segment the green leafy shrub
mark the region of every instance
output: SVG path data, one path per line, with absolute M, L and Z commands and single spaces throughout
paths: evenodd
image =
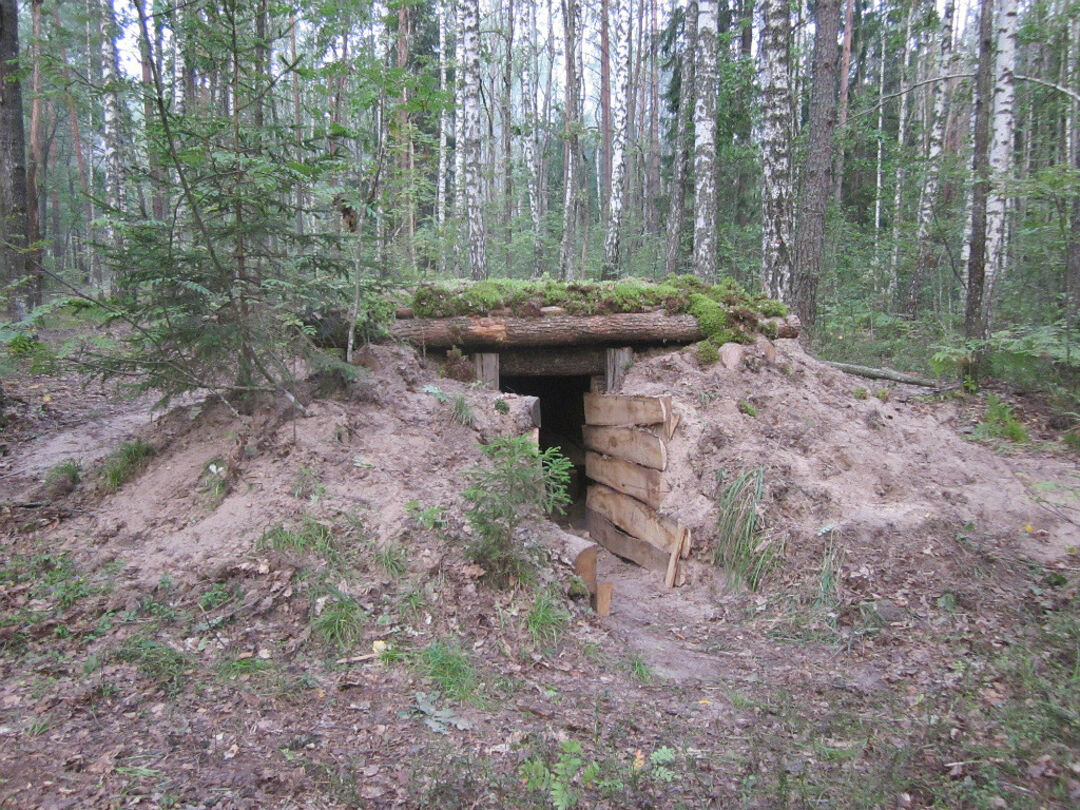
M 711 365 L 719 360 L 719 351 L 717 346 L 710 338 L 697 343 L 695 349 L 696 355 L 698 360 L 701 365 Z
M 983 421 L 975 428 L 975 435 L 979 438 L 999 438 L 1014 442 L 1024 442 L 1028 440 L 1028 435 L 1026 429 L 1013 412 L 1013 408 L 996 395 L 990 394 L 987 398 Z
M 548 513 L 563 509 L 570 501 L 567 489 L 572 465 L 555 446 L 541 452 L 535 443 L 525 437 L 498 438 L 481 449 L 491 459 L 492 467 L 474 467 L 465 474 L 470 485 L 462 495 L 468 505 L 466 515 L 474 535 L 466 550 L 467 557 L 484 568 L 489 579 L 498 586 L 527 572 L 527 561 L 523 549 L 515 544 L 514 533 L 523 522 L 538 512 Z

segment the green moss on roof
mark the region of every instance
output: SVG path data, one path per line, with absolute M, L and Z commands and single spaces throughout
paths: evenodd
M 621 313 L 638 313 L 663 310 L 669 314 L 690 314 L 696 317 L 707 337 L 716 345 L 731 341 L 746 342 L 761 330 L 759 319 L 787 315 L 787 309 L 782 303 L 750 294 L 733 278 L 724 278 L 714 285 L 708 285 L 693 275 L 670 276 L 659 282 L 633 278 L 610 282 L 565 282 L 549 280 L 529 281 L 506 279 L 492 279 L 474 283 L 442 282 L 420 284 L 413 294 L 410 307 L 416 317 L 429 318 L 499 314 L 526 317 L 540 316 L 542 307 L 559 306 L 571 315 L 582 316 Z

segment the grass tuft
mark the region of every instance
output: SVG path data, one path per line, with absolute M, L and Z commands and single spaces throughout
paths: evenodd
M 744 583 L 752 590 L 756 590 L 779 557 L 780 548 L 771 538 L 765 537 L 761 529 L 758 511 L 764 490 L 764 468 L 756 468 L 742 474 L 726 487 L 720 497 L 716 541 L 713 548 L 713 562 L 727 571 L 735 579 Z
M 558 595 L 549 588 L 538 592 L 526 620 L 526 625 L 530 635 L 535 643 L 539 645 L 557 645 L 560 636 L 566 629 L 570 620 L 570 615 Z
M 314 633 L 326 642 L 335 646 L 342 651 L 349 649 L 359 638 L 368 614 L 355 599 L 335 590 L 311 621 L 311 626 Z
M 445 695 L 460 701 L 476 702 L 477 675 L 473 662 L 457 640 L 437 639 L 418 653 L 416 663 L 422 674 L 434 681 Z
M 143 467 L 147 459 L 154 455 L 155 451 L 153 447 L 140 439 L 122 444 L 106 458 L 102 467 L 103 489 L 107 492 L 116 492 L 125 483 L 135 476 Z

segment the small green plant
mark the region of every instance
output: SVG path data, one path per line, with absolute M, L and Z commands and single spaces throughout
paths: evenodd
M 450 401 L 450 399 L 437 385 L 428 384 L 423 387 L 423 392 L 428 393 L 435 397 L 439 403 L 444 404 Z
M 385 546 L 376 548 L 373 555 L 375 563 L 390 577 L 395 579 L 404 575 L 407 570 L 408 557 L 405 547 L 398 543 L 391 543 Z
M 188 657 L 184 654 L 143 634 L 136 634 L 125 639 L 116 653 L 118 659 L 136 665 L 147 677 L 164 683 L 170 691 L 175 691 L 183 684 L 186 671 L 190 664 Z
M 473 662 L 457 640 L 437 639 L 418 653 L 415 660 L 421 673 L 436 683 L 444 694 L 459 701 L 476 701 L 477 674 Z
M 585 787 L 589 787 L 596 783 L 600 773 L 600 766 L 595 762 L 585 763 L 581 744 L 573 739 L 563 740 L 556 760 L 550 768 L 543 757 L 531 757 L 521 766 L 520 774 L 525 784 L 529 789 L 543 793 L 550 799 L 552 806 L 558 810 L 570 810 L 578 805 L 580 796 L 574 785 L 579 782 Z
M 866 387 L 858 387 L 852 390 L 852 396 L 858 400 L 865 400 L 868 398 L 869 392 Z
M 557 645 L 560 635 L 564 632 L 570 620 L 570 615 L 557 594 L 552 589 L 544 589 L 537 593 L 530 611 L 526 619 L 526 626 L 534 642 L 539 645 Z
M 570 501 L 567 491 L 571 462 L 554 447 L 541 452 L 535 443 L 526 437 L 498 438 L 482 448 L 494 464 L 490 467 L 476 467 L 465 473 L 470 485 L 462 495 L 468 506 L 466 515 L 475 535 L 466 549 L 467 558 L 484 568 L 488 579 L 496 585 L 503 585 L 527 572 L 528 562 L 523 549 L 515 544 L 514 533 L 524 521 L 537 512 L 561 511 Z
M 475 423 L 475 415 L 471 406 L 466 398 L 463 394 L 458 394 L 453 397 L 452 402 L 452 407 L 454 420 L 461 425 L 468 427 L 472 427 Z
M 228 467 L 224 460 L 219 457 L 215 457 L 204 464 L 202 490 L 208 494 L 214 505 L 218 504 L 228 494 L 230 486 Z
M 215 583 L 211 588 L 202 594 L 199 600 L 199 604 L 202 610 L 207 612 L 217 608 L 229 601 L 237 594 L 235 590 L 227 586 L 223 583 Z
M 652 683 L 652 673 L 648 665 L 638 653 L 632 652 L 625 660 L 625 665 L 626 669 L 631 676 L 641 684 L 646 685 Z
M 703 366 L 707 366 L 716 363 L 719 359 L 719 350 L 716 344 L 710 338 L 697 343 L 695 347 L 695 352 L 698 362 Z
M 300 465 L 292 481 L 291 490 L 293 497 L 310 500 L 313 504 L 318 502 L 325 494 L 325 490 L 316 471 L 305 465 Z
M 82 465 L 80 461 L 76 459 L 67 459 L 50 468 L 46 476 L 45 481 L 48 485 L 57 482 L 62 482 L 72 488 L 78 484 L 81 478 Z
M 312 630 L 318 636 L 341 651 L 349 649 L 360 638 L 367 615 L 362 606 L 354 599 L 335 589 L 327 596 L 315 601 L 315 614 L 311 621 Z
M 222 678 L 230 680 L 258 675 L 276 669 L 275 664 L 270 660 L 254 656 L 249 653 L 244 657 L 240 657 L 222 662 L 217 668 L 219 674 Z
M 116 492 L 125 483 L 135 476 L 142 468 L 147 460 L 154 455 L 155 451 L 153 447 L 140 439 L 122 444 L 106 458 L 102 466 L 103 488 L 106 492 Z
M 1012 407 L 995 394 L 990 394 L 987 398 L 983 421 L 978 424 L 973 434 L 979 438 L 999 438 L 1014 442 L 1025 442 L 1029 439 L 1027 432 L 1023 425 L 1015 415 Z
M 305 517 L 299 525 L 291 529 L 286 528 L 283 524 L 277 524 L 266 531 L 257 542 L 260 547 L 268 546 L 276 551 L 302 553 L 308 551 L 314 551 L 330 562 L 336 561 L 339 555 L 337 541 L 329 527 L 310 517 Z
M 753 417 L 757 417 L 757 409 L 752 403 L 746 400 L 740 400 L 737 407 L 740 412 L 748 416 Z
M 671 782 L 678 776 L 672 767 L 678 757 L 675 750 L 668 746 L 664 746 L 655 750 L 649 755 L 650 773 L 651 777 L 663 782 Z
M 437 505 L 422 508 L 419 501 L 413 500 L 406 503 L 406 511 L 410 518 L 423 528 L 429 530 L 441 530 L 447 528 L 447 521 L 444 514 L 444 507 Z
M 882 402 L 885 403 L 889 401 L 891 396 L 891 389 L 885 387 L 875 389 L 874 396 Z
M 726 486 L 720 496 L 717 523 L 717 536 L 712 553 L 713 562 L 727 571 L 735 580 L 744 582 L 751 590 L 756 590 L 764 577 L 776 562 L 779 550 L 776 544 L 764 536 L 760 528 L 759 507 L 764 491 L 764 468 L 755 468 L 740 475 Z
M 48 719 L 39 717 L 34 719 L 29 726 L 27 730 L 28 735 L 33 736 L 40 736 L 50 729 L 50 724 Z
M 496 412 L 504 415 L 509 414 L 510 410 L 509 406 L 505 399 L 499 398 L 494 401 L 494 409 Z

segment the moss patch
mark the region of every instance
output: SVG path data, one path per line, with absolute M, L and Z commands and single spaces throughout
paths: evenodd
M 638 313 L 661 310 L 669 314 L 690 314 L 697 318 L 707 338 L 715 347 L 727 342 L 751 342 L 756 334 L 776 331 L 775 325 L 762 322 L 766 318 L 787 315 L 787 309 L 782 303 L 750 294 L 733 278 L 724 278 L 711 287 L 692 275 L 670 276 L 658 283 L 634 278 L 595 283 L 493 279 L 475 283 L 426 283 L 417 288 L 410 303 L 414 315 L 423 318 L 439 318 L 497 313 L 519 317 L 538 317 L 543 307 L 560 307 L 571 315 L 581 316 L 622 313 Z

